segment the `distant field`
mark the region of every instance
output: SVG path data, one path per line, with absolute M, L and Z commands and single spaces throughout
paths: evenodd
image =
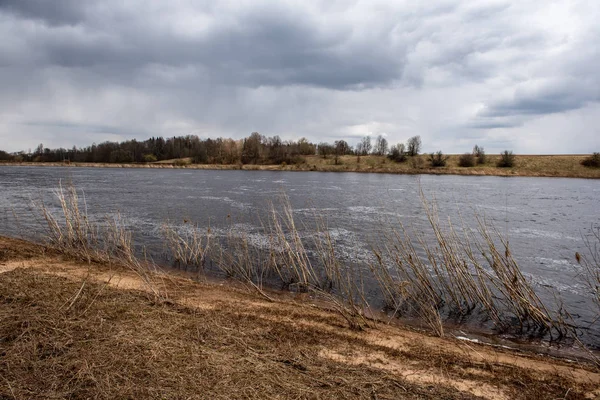
M 511 168 L 500 168 L 495 165 L 501 156 L 488 154 L 485 164 L 472 167 L 458 167 L 459 155 L 449 155 L 445 167 L 431 167 L 426 154 L 411 158 L 402 163 L 393 162 L 386 157 L 373 155 L 357 157 L 352 155 L 338 157 L 337 165 L 333 156 L 324 157 L 318 156 L 305 156 L 305 162 L 298 164 L 265 165 L 239 164 L 228 165 L 216 164 L 191 164 L 191 158 L 175 159 L 143 164 L 62 163 L 14 163 L 18 165 L 62 165 L 96 167 L 109 167 L 176 168 L 217 169 L 270 170 L 346 172 L 396 173 L 401 174 L 439 174 L 509 176 L 566 177 L 585 178 L 600 178 L 600 168 L 593 168 L 585 167 L 580 163 L 588 155 L 515 155 L 515 165 Z
M 514 168 L 499 168 L 495 165 L 500 158 L 500 155 L 488 155 L 485 164 L 472 167 L 458 167 L 459 155 L 448 155 L 447 166 L 443 167 L 432 168 L 428 160 L 429 155 L 422 155 L 417 158 L 408 160 L 403 163 L 395 163 L 382 156 L 362 156 L 359 163 L 357 156 L 345 156 L 338 158 L 339 165 L 335 165 L 335 161 L 332 156 L 326 159 L 316 156 L 307 157 L 307 163 L 309 170 L 312 166 L 315 170 L 334 171 L 347 171 L 380 172 L 418 174 L 424 173 L 443 174 L 476 175 L 523 176 L 570 177 L 591 178 L 600 178 L 600 169 L 584 167 L 581 162 L 587 155 L 516 155 Z

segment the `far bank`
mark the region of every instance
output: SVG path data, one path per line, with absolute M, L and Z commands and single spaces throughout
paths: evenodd
M 585 159 L 587 155 L 515 155 L 515 162 L 512 168 L 502 168 L 497 166 L 500 155 L 488 155 L 485 164 L 468 167 L 459 167 L 460 155 L 448 155 L 446 161 L 446 165 L 442 167 L 432 167 L 428 155 L 413 157 L 402 163 L 391 161 L 387 157 L 371 155 L 358 157 L 352 155 L 336 157 L 306 156 L 303 163 L 270 165 L 258 164 L 193 164 L 189 158 L 176 159 L 150 163 L 83 163 L 65 162 L 61 163 L 47 162 L 5 162 L 0 165 L 31 166 L 95 167 L 106 168 L 175 168 L 225 170 L 304 171 L 381 173 L 398 174 L 442 174 L 476 176 L 554 177 L 600 179 L 600 168 L 592 168 L 581 165 L 581 161 Z

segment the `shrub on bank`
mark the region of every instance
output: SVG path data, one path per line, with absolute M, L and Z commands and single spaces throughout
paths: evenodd
M 444 154 L 440 151 L 436 152 L 438 153 L 431 153 L 428 160 L 430 163 L 431 167 L 442 167 L 446 166 L 446 164 L 448 157 L 443 155 Z
M 581 161 L 581 164 L 584 166 L 594 168 L 600 168 L 600 153 L 596 152 L 590 156 Z
M 476 157 L 477 164 L 482 165 L 486 163 L 486 155 L 483 147 L 476 145 L 475 145 L 473 149 L 473 156 Z
M 143 158 L 144 162 L 150 163 L 155 162 L 157 161 L 157 157 L 153 154 L 146 154 L 142 156 L 144 157 Z
M 407 159 L 407 155 L 406 153 L 404 144 L 400 144 L 392 146 L 388 155 L 389 159 L 395 162 L 401 163 L 406 161 Z
M 461 155 L 459 159 L 458 165 L 461 167 L 473 167 L 475 164 L 475 157 L 473 154 L 469 153 L 464 153 L 466 154 Z
M 501 156 L 497 163 L 497 167 L 502 168 L 510 168 L 514 167 L 515 163 L 515 157 L 512 151 L 505 150 L 501 155 Z

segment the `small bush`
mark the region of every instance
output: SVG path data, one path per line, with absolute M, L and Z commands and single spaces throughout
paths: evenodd
M 481 147 L 477 145 L 475 145 L 473 149 L 473 156 L 476 157 L 477 164 L 481 165 L 486 163 L 486 155 L 483 147 Z
M 590 156 L 581 161 L 581 164 L 584 166 L 594 168 L 600 168 L 600 153 L 596 152 Z
M 464 153 L 466 154 L 461 155 L 459 159 L 458 165 L 461 167 L 473 167 L 475 164 L 475 157 L 473 154 L 469 153 Z
M 176 159 L 173 164 L 176 166 L 185 166 L 191 163 L 186 159 Z
M 151 162 L 155 162 L 157 161 L 157 157 L 153 154 L 144 154 L 143 157 L 144 162 L 151 163 Z
M 446 164 L 448 157 L 443 155 L 444 154 L 440 151 L 436 152 L 438 153 L 431 153 L 428 160 L 430 163 L 431 167 L 442 167 L 446 166 Z
M 501 152 L 501 157 L 497 163 L 497 167 L 504 168 L 510 168 L 514 167 L 515 163 L 515 157 L 512 151 L 505 150 L 502 154 Z
M 407 155 L 405 151 L 405 148 L 403 144 L 399 144 L 391 147 L 390 152 L 388 155 L 389 159 L 395 162 L 401 163 L 406 161 L 407 159 Z

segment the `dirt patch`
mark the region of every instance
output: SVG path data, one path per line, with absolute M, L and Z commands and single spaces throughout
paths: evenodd
M 17 250 L 4 264 L 4 272 L 0 276 L 0 398 L 274 398 L 465 399 L 594 398 L 599 395 L 600 375 L 589 366 L 572 364 L 538 356 L 519 354 L 452 339 L 441 339 L 407 329 L 383 325 L 364 331 L 351 331 L 338 315 L 305 302 L 286 300 L 271 302 L 239 288 L 210 283 L 196 283 L 179 277 L 158 277 L 161 293 L 169 293 L 167 298 L 157 298 L 134 272 L 103 265 L 86 265 L 65 261 L 56 256 L 40 255 L 19 259 Z M 0 249 L 12 246 L 11 242 L 0 238 Z

